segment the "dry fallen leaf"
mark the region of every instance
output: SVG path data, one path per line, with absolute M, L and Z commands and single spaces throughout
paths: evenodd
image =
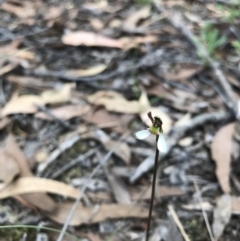
M 76 31 L 78 32 L 74 32 L 66 33 L 66 34 L 62 36 L 62 42 L 67 45 L 78 46 L 82 45 L 87 46 L 97 46 L 106 47 L 119 48 L 123 48 L 123 47 L 122 43 L 115 39 L 112 39 L 96 33 L 83 31 Z
M 193 68 L 189 69 L 182 69 L 177 73 L 163 73 L 164 78 L 166 79 L 175 80 L 175 81 L 178 80 L 185 80 L 191 77 L 200 71 L 202 69 L 196 68 Z
M 129 190 L 131 197 L 132 200 L 142 200 L 151 199 L 151 186 L 147 185 L 138 187 L 130 188 L 129 189 Z M 158 185 L 157 187 L 156 185 L 156 193 L 155 197 L 157 198 L 171 196 L 178 196 L 183 195 L 186 193 L 180 189 L 175 187 L 171 187 L 163 186 Z
M 96 75 L 104 71 L 105 69 L 106 71 L 107 65 L 103 64 L 99 64 L 99 65 L 94 66 L 87 69 L 77 69 L 67 70 L 65 71 L 65 75 L 67 75 L 77 77 L 84 77 Z
M 2 116 L 6 116 L 11 114 L 22 113 L 34 113 L 38 110 L 37 106 L 43 106 L 46 104 L 54 104 L 66 102 L 70 100 L 71 98 L 71 94 L 72 84 L 63 84 L 60 89 L 54 90 L 48 90 L 44 91 L 41 95 L 37 96 L 38 95 L 27 95 L 15 96 L 6 104 L 2 110 Z
M 65 9 L 60 6 L 52 6 L 48 8 L 46 14 L 45 12 L 44 19 L 47 20 L 53 20 L 60 17 L 62 14 L 64 10 Z
M 235 214 L 240 214 L 240 198 L 235 196 L 233 196 L 231 197 L 232 201 L 232 205 L 231 203 L 232 207 L 232 213 Z
M 0 121 L 0 130 L 2 130 L 3 129 L 11 123 L 11 119 L 10 119 L 6 117 L 4 119 L 3 117 Z M 1 117 L 1 113 L 0 115 Z
M 107 110 L 116 112 L 121 113 L 126 113 L 131 114 L 138 113 L 144 111 L 146 107 L 141 105 L 139 101 L 129 101 L 125 99 L 122 95 L 116 92 L 112 91 L 99 91 L 94 94 L 87 97 L 88 102 L 99 106 L 104 106 Z
M 77 198 L 79 194 L 79 190 L 71 186 L 65 184 L 61 182 L 49 179 L 34 177 L 23 177 L 18 179 L 11 184 L 6 187 L 5 189 L 0 192 L 0 199 L 3 199 L 8 197 L 12 197 L 17 195 L 35 193 L 50 193 L 63 196 L 68 197 L 75 199 Z
M 136 28 L 139 21 L 139 20 L 148 18 L 150 16 L 151 12 L 151 10 L 149 6 L 145 6 L 147 7 L 144 7 L 140 9 L 139 10 L 134 12 L 125 20 L 123 24 L 123 28 L 127 29 L 128 30 L 134 30 Z
M 93 207 L 84 207 L 79 205 L 74 213 L 73 217 L 70 222 L 70 225 L 74 226 L 78 226 L 82 224 L 91 223 L 97 223 L 103 221 L 107 219 L 114 219 L 131 217 L 132 218 L 148 218 L 148 209 L 141 206 L 137 204 L 135 205 L 110 204 L 100 204 Z M 73 203 L 67 204 L 63 204 L 63 203 L 58 205 L 58 208 L 56 212 L 52 214 L 48 214 L 47 216 L 57 222 L 62 224 L 65 223 L 67 217 L 72 207 Z
M 1 76 L 5 74 L 10 72 L 12 70 L 18 66 L 18 62 L 14 61 L 15 62 L 10 62 L 9 64 L 5 65 L 4 66 L 0 68 L 0 74 Z
M 3 188 L 12 182 L 15 177 L 20 173 L 20 169 L 17 162 L 16 161 L 12 156 L 8 154 L 4 148 L 1 148 L 0 151 L 0 175 L 1 189 Z
M 8 3 L 4 3 L 2 4 L 1 4 L 0 8 L 5 11 L 12 13 L 21 18 L 25 18 L 32 17 L 36 15 L 36 13 L 35 9 L 34 9 L 29 6 L 29 4 L 26 5 L 28 6 L 23 6 L 23 7 L 15 5 L 15 4 Z
M 1 116 L 6 116 L 11 114 L 22 113 L 27 113 L 29 114 L 34 113 L 38 110 L 37 109 L 36 105 L 42 106 L 44 105 L 44 101 L 38 96 L 30 95 L 21 95 L 23 96 L 15 97 L 15 96 L 4 106 L 1 114 L 3 115 Z
M 229 180 L 230 170 L 231 157 L 232 145 L 232 137 L 234 129 L 234 123 L 230 123 L 230 124 L 223 126 L 216 134 L 212 142 L 211 147 L 211 152 L 213 160 L 216 162 L 216 175 L 218 179 L 220 185 L 224 193 L 229 193 L 231 189 L 230 186 Z
M 113 128 L 114 130 L 115 131 L 119 133 L 126 133 L 126 132 L 128 129 L 128 124 L 130 120 L 131 120 L 133 116 L 131 115 L 121 115 L 114 113 L 110 113 L 103 108 L 99 109 L 95 110 L 97 111 L 91 110 L 86 114 L 87 115 L 82 116 L 83 120 L 84 120 L 89 123 L 95 124 L 96 125 L 100 128 Z
M 131 199 L 127 189 L 124 185 L 120 178 L 117 177 L 111 173 L 109 171 L 107 168 L 104 168 L 104 171 L 106 175 L 110 186 L 111 186 L 112 190 L 113 193 L 116 201 L 121 204 L 131 204 Z
M 125 50 L 137 47 L 138 45 L 146 43 L 153 43 L 158 41 L 158 40 L 157 36 L 153 35 L 146 35 L 148 36 L 132 37 L 125 37 L 118 39 L 119 41 L 122 45 L 122 46 Z
M 5 149 L 6 153 L 12 157 L 18 164 L 20 171 L 19 175 L 22 177 L 32 177 L 33 175 L 29 167 L 26 159 L 23 153 L 16 142 L 13 136 L 9 135 L 6 140 Z M 46 194 L 42 193 L 32 193 L 30 194 L 25 194 L 21 195 L 21 199 L 22 198 L 31 205 L 32 205 L 41 209 L 47 212 L 51 212 L 56 209 L 56 205 L 54 201 Z M 0 170 L 0 171 L 4 171 L 5 170 Z M 38 201 L 41 200 L 41 202 Z
M 71 84 L 63 84 L 59 89 L 53 90 L 47 90 L 43 92 L 42 91 L 41 98 L 45 104 L 53 104 L 62 103 L 66 102 L 70 100 L 72 96 L 71 95 L 71 90 L 73 87 L 73 85 Z
M 216 241 L 219 239 L 223 232 L 225 227 L 228 223 L 230 220 L 232 212 L 232 200 L 230 195 L 228 194 L 223 194 L 219 199 L 217 202 L 217 205 L 215 209 L 214 210 L 214 216 L 212 228 L 214 236 Z
M 13 75 L 9 75 L 5 77 L 9 82 L 17 84 L 23 87 L 39 89 L 54 88 L 54 87 L 56 84 L 56 83 L 48 81 L 48 82 L 42 80 L 42 79 L 34 77 L 28 76 L 21 76 Z
M 131 156 L 131 152 L 130 148 L 127 144 L 123 142 L 119 143 L 118 142 L 113 140 L 103 131 L 99 129 L 94 131 L 88 131 L 86 134 L 86 130 L 88 130 L 84 127 L 80 127 L 78 131 L 82 139 L 87 138 L 93 138 L 100 141 L 108 151 L 112 150 L 113 147 L 117 145 L 118 147 L 114 150 L 114 154 L 121 158 L 125 163 L 129 165 L 130 164 Z M 80 134 L 83 133 L 85 134 Z
M 86 114 L 90 111 L 90 107 L 86 105 L 87 106 L 77 105 L 66 105 L 64 106 L 52 109 L 49 110 L 54 117 L 64 120 L 68 120 L 72 118 L 81 116 Z M 40 113 L 35 114 L 35 117 L 42 119 L 48 120 L 52 120 L 52 118 L 48 115 L 42 112 L 38 112 Z
M 102 141 L 103 144 L 105 148 L 109 151 L 113 149 L 115 145 L 119 146 L 114 150 L 114 154 L 121 158 L 128 166 L 130 164 L 131 156 L 131 150 L 129 146 L 125 143 L 123 142 L 118 144 L 118 142 L 110 139 L 107 141 Z

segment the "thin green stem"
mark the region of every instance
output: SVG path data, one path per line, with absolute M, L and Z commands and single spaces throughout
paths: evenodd
M 33 225 L 26 225 L 20 224 L 18 225 L 10 225 L 0 226 L 0 229 L 6 229 L 21 228 L 36 229 L 36 230 L 40 229 L 48 231 L 57 232 L 55 233 L 59 233 L 62 231 L 60 230 L 48 227 L 41 227 Z M 78 241 L 80 241 L 83 239 L 78 238 L 75 236 L 71 234 L 66 232 L 65 235 L 73 238 Z
M 156 183 L 157 171 L 159 155 L 159 151 L 157 147 L 157 144 L 159 136 L 157 134 L 156 139 L 156 147 L 155 158 L 154 171 L 153 176 L 152 191 L 150 203 L 149 213 L 148 220 L 146 235 L 146 241 L 150 240 L 149 239 L 150 226 L 152 214 L 153 207 L 155 195 L 155 187 Z

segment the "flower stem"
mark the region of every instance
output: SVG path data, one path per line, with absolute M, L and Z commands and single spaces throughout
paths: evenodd
M 155 159 L 154 170 L 153 177 L 152 188 L 152 192 L 151 196 L 149 212 L 147 228 L 146 235 L 146 241 L 150 240 L 149 239 L 150 225 L 152 213 L 154 200 L 155 196 L 155 189 L 156 181 L 157 171 L 159 155 L 159 151 L 157 147 L 157 144 L 159 136 L 157 134 L 156 139 L 156 146 Z

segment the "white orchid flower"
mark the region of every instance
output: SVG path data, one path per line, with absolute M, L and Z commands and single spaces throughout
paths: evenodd
M 160 118 L 158 117 L 156 117 L 152 118 L 151 114 L 149 114 L 149 118 L 151 119 L 153 124 L 151 128 L 144 130 L 142 130 L 136 133 L 135 134 L 137 138 L 138 139 L 142 140 L 146 138 L 150 135 L 153 134 L 158 136 L 157 147 L 160 152 L 165 153 L 169 150 L 168 149 L 165 139 L 163 135 L 162 126 L 162 122 Z

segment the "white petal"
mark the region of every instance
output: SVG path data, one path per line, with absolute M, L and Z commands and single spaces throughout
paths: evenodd
M 137 138 L 138 139 L 142 140 L 146 138 L 151 134 L 149 130 L 144 130 L 140 131 L 136 133 L 135 134 Z
M 168 149 L 164 136 L 161 134 L 160 133 L 158 140 L 157 146 L 159 151 L 163 153 L 165 153 L 169 150 Z

